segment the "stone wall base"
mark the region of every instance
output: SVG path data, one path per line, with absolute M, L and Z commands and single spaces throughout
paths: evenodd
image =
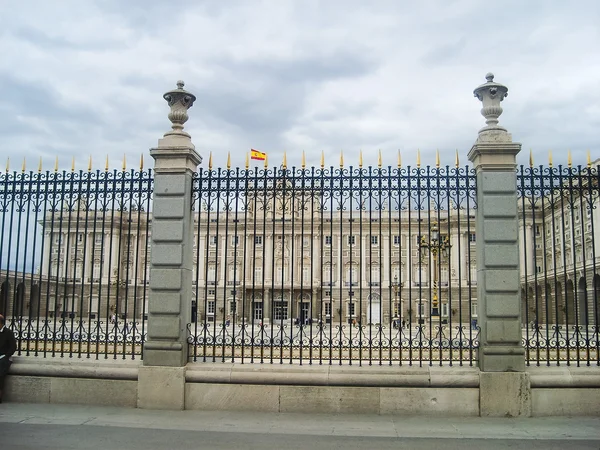
M 527 417 L 531 416 L 531 390 L 529 374 L 522 372 L 480 372 L 480 387 L 479 391 L 480 405 L 480 416 L 507 417 Z
M 181 410 L 185 409 L 185 367 L 143 366 L 139 368 L 138 381 L 138 392 L 137 407 L 147 409 L 176 410 Z
M 50 377 L 9 375 L 6 379 L 5 390 L 3 394 L 3 400 L 10 402 L 33 403 L 76 404 L 87 404 L 103 406 L 136 407 L 138 402 L 137 381 L 127 380 Z
M 354 414 L 359 413 L 422 416 L 544 416 L 577 415 L 600 416 L 600 370 L 596 367 L 530 367 L 525 373 L 486 373 L 470 367 L 411 367 L 283 366 L 279 367 L 239 364 L 190 364 L 186 367 L 176 368 L 142 366 L 138 363 L 41 361 L 31 358 L 16 358 L 6 382 L 4 399 L 8 402 L 62 403 L 83 404 L 175 410 L 207 410 Z

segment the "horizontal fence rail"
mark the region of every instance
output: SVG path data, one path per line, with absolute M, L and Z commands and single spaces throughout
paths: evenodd
M 19 354 L 29 355 L 83 357 L 141 357 L 146 330 L 149 240 L 153 177 L 151 171 L 118 171 L 16 172 L 0 174 L 0 313 L 4 314 L 18 341 Z
M 599 337 L 600 315 L 600 276 L 599 272 L 600 241 L 596 239 L 599 222 L 598 198 L 600 180 L 597 167 L 521 167 L 517 175 L 520 217 L 521 263 L 521 314 L 524 332 L 523 343 L 528 364 L 571 364 L 600 365 L 600 341 Z
M 189 327 L 190 356 L 193 361 L 273 362 L 387 364 L 474 363 L 478 340 L 475 257 L 475 173 L 471 168 L 333 168 L 289 169 L 285 168 L 202 170 L 194 175 L 194 196 L 196 228 L 193 320 Z

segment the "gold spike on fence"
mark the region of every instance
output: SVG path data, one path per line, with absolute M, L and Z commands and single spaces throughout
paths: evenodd
M 534 163 L 532 150 L 530 149 L 529 159 L 529 163 L 530 167 L 533 167 Z

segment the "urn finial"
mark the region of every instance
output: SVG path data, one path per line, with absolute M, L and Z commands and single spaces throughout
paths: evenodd
M 183 131 L 184 124 L 188 119 L 187 109 L 191 108 L 197 97 L 184 89 L 185 82 L 179 79 L 176 84 L 177 88 L 164 94 L 163 97 L 168 103 L 171 109 L 168 115 L 169 120 L 172 122 L 172 130 L 166 133 L 165 136 L 172 135 L 183 135 L 189 137 L 187 133 Z
M 474 90 L 474 96 L 484 103 L 480 113 L 486 118 L 486 127 L 482 128 L 479 132 L 480 133 L 487 131 L 495 131 L 506 132 L 506 129 L 498 125 L 498 117 L 502 114 L 503 110 L 500 104 L 508 94 L 508 88 L 501 84 L 494 82 L 494 74 L 490 72 L 485 75 L 487 82 L 481 85 Z

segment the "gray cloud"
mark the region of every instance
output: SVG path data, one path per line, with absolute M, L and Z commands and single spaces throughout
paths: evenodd
M 413 162 L 420 147 L 423 161 L 433 161 L 436 148 L 448 162 L 453 162 L 455 149 L 466 164 L 466 155 L 484 121 L 472 93 L 487 71 L 496 72 L 496 80 L 510 87 L 500 121 L 525 148 L 518 160 L 525 163 L 531 147 L 537 161 L 544 161 L 552 148 L 555 162 L 566 161 L 566 149 L 571 148 L 574 160 L 584 164 L 588 148 L 599 158 L 600 93 L 595 87 L 600 76 L 596 53 L 599 42 L 600 3 L 591 0 L 578 2 L 576 7 L 562 1 L 509 1 L 489 8 L 474 0 L 429 1 L 412 4 L 384 0 L 368 4 L 360 1 L 252 2 L 181 1 L 174 5 L 162 1 L 32 2 L 0 6 L 0 17 L 10 17 L 0 35 L 0 112 L 0 154 L 18 153 L 18 157 L 53 159 L 56 154 L 66 167 L 74 155 L 78 165 L 85 166 L 90 153 L 99 164 L 107 153 L 116 168 L 125 153 L 129 160 L 137 160 L 169 127 L 163 95 L 180 77 L 198 98 L 186 127 L 203 156 L 212 151 L 216 165 L 223 165 L 229 151 L 234 164 L 243 164 L 246 150 L 254 146 L 268 152 L 271 164 L 279 164 L 285 150 L 291 163 L 298 164 L 301 150 L 306 151 L 309 164 L 317 164 L 323 151 L 328 163 L 337 162 L 343 149 L 346 163 L 357 162 L 360 149 L 367 164 L 375 164 L 380 147 L 387 163 L 395 164 L 398 149 L 406 163 Z

